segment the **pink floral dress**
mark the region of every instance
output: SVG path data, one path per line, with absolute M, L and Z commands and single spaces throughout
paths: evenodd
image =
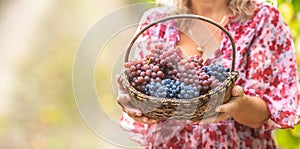
M 243 22 L 237 22 L 233 21 L 234 17 L 230 18 L 225 28 L 233 35 L 237 48 L 235 68 L 239 73 L 239 77 L 236 84 L 241 85 L 247 95 L 261 97 L 266 103 L 270 112 L 269 118 L 260 129 L 255 129 L 242 125 L 236 122 L 231 118 L 221 122 L 209 124 L 193 125 L 188 121 L 170 120 L 149 125 L 135 121 L 125 113 L 122 115 L 120 124 L 122 128 L 129 132 L 132 139 L 138 142 L 146 148 L 171 148 L 175 149 L 180 148 L 188 149 L 201 148 L 215 148 L 219 149 L 236 148 L 240 148 L 244 149 L 249 148 L 259 149 L 276 148 L 273 140 L 271 136 L 271 131 L 275 128 L 287 128 L 292 127 L 298 123 L 299 111 L 297 113 L 298 99 L 298 79 L 294 47 L 288 28 L 277 10 L 273 7 L 264 3 L 257 3 L 254 15 L 250 20 Z M 179 32 L 174 22 L 169 21 L 151 28 L 142 34 L 139 40 L 147 40 L 147 44 L 136 45 L 142 50 L 136 52 L 137 56 L 144 57 L 155 41 L 163 42 L 174 47 L 180 39 Z M 230 39 L 226 36 L 214 56 L 224 59 L 226 67 L 230 68 L 231 62 L 231 53 L 232 51 Z M 146 12 L 142 19 L 140 29 L 151 22 L 168 15 L 161 9 L 154 8 Z

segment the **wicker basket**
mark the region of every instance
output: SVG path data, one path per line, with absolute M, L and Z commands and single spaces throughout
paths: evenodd
M 196 120 L 200 120 L 207 117 L 210 117 L 216 114 L 215 110 L 216 106 L 220 105 L 229 101 L 231 95 L 231 91 L 234 84 L 238 77 L 238 72 L 234 71 L 235 57 L 236 48 L 232 37 L 230 33 L 223 27 L 217 23 L 209 19 L 202 16 L 189 14 L 182 14 L 180 15 L 175 15 L 163 18 L 159 20 L 153 22 L 149 24 L 145 27 L 139 32 L 135 35 L 127 49 L 125 57 L 125 62 L 128 62 L 128 58 L 132 47 L 134 43 L 141 34 L 148 29 L 153 26 L 159 23 L 170 20 L 175 19 L 180 19 L 184 18 L 191 19 L 197 19 L 205 21 L 214 25 L 226 33 L 226 34 L 230 39 L 232 46 L 232 63 L 230 72 L 228 76 L 221 86 L 218 86 L 212 90 L 211 89 L 208 93 L 192 99 L 171 99 L 154 97 L 146 95 L 138 91 L 130 85 L 129 80 L 128 74 L 124 71 L 121 72 L 121 80 L 123 87 L 127 90 L 130 95 L 132 99 L 130 103 L 132 106 L 142 111 L 143 115 L 152 119 L 161 120 L 167 119 L 171 119 Z

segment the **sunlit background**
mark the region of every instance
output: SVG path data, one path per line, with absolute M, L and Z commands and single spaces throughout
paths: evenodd
M 81 40 L 89 29 L 100 19 L 114 10 L 121 7 L 139 2 L 147 2 L 147 0 L 79 0 L 75 1 L 69 0 L 62 1 L 56 0 L 0 0 L 0 149 L 18 149 L 22 148 L 39 149 L 64 149 L 69 148 L 73 149 L 92 148 L 119 148 L 102 140 L 89 130 L 81 118 L 76 106 L 73 95 L 72 86 L 72 68 L 75 54 Z M 272 1 L 280 10 L 291 29 L 297 50 L 297 63 L 300 67 L 300 0 L 277 0 L 277 2 Z M 279 146 L 283 148 L 300 148 L 300 126 L 293 129 L 288 129 L 275 131 L 274 135 Z M 120 113 L 120 109 L 115 102 L 114 97 L 108 95 L 104 103 L 106 109 L 108 113 L 115 117 Z M 101 79 L 106 75 L 106 70 L 104 69 L 98 72 L 100 77 L 96 81 L 106 81 Z M 115 110 L 119 111 L 119 113 L 109 113 Z

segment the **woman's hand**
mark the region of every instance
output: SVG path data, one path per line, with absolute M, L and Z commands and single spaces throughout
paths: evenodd
M 225 104 L 221 105 L 216 108 L 216 112 L 222 112 L 216 117 L 204 119 L 199 123 L 202 124 L 221 121 L 225 120 L 229 117 L 231 117 L 236 121 L 241 124 L 245 125 L 252 128 L 260 128 L 263 124 L 264 121 L 268 118 L 269 112 L 266 104 L 264 100 L 259 97 L 254 97 L 246 95 L 245 95 L 243 90 L 241 86 L 235 86 L 233 87 L 232 92 L 232 96 L 230 100 L 230 101 Z
M 158 122 L 157 120 L 150 119 L 144 116 L 142 116 L 142 112 L 139 110 L 133 107 L 132 106 L 129 102 L 131 99 L 130 95 L 129 95 L 123 87 L 120 80 L 120 76 L 118 75 L 117 74 L 118 90 L 118 95 L 117 99 L 118 103 L 122 108 L 122 110 L 126 113 L 132 118 L 137 121 L 145 123 L 150 124 Z

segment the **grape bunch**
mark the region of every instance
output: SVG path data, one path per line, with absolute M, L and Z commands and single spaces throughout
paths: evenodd
M 139 91 L 144 92 L 146 85 L 150 83 L 151 82 L 159 82 L 164 78 L 164 74 L 161 70 L 161 67 L 157 65 L 151 64 L 148 65 L 147 62 L 146 62 L 142 60 L 136 60 L 134 61 L 130 61 L 124 64 L 125 70 L 129 75 L 130 83 L 133 87 Z
M 157 97 L 166 98 L 178 98 L 178 93 L 180 93 L 180 84 L 182 84 L 178 81 L 176 81 L 169 79 L 165 79 L 160 82 L 153 82 L 147 85 L 146 86 L 145 94 Z
M 178 64 L 182 59 L 183 61 L 183 57 L 179 56 L 181 55 L 177 53 L 181 51 L 179 48 L 174 49 L 176 50 L 169 51 L 164 55 L 162 56 L 164 57 L 162 61 L 163 63 L 164 61 L 166 65 L 161 65 L 164 67 L 164 71 L 166 74 L 166 78 L 170 78 L 171 79 L 176 80 L 176 76 L 178 72 Z
M 169 79 L 165 79 L 160 82 L 154 82 L 146 85 L 145 94 L 148 95 L 156 97 L 165 98 L 171 98 L 184 99 L 182 98 L 188 99 L 196 97 L 200 94 L 197 88 L 191 85 L 186 85 L 182 82 Z
M 163 45 L 157 45 L 152 49 L 150 54 L 146 56 L 146 60 L 148 60 L 148 63 L 153 63 L 151 64 L 159 65 L 162 69 L 165 75 L 165 78 L 175 79 L 176 78 L 177 70 L 177 64 L 180 63 L 178 62 L 184 58 L 180 56 L 180 54 L 181 50 L 178 48 L 173 49 L 175 50 L 170 50 L 164 49 Z
M 203 60 L 203 59 L 198 56 L 192 56 L 186 60 L 184 59 L 179 62 L 178 67 L 178 72 L 176 77 L 178 77 L 175 79 L 178 79 L 186 84 L 193 84 L 195 80 L 198 80 L 198 75 L 202 72 Z
M 195 56 L 192 56 L 187 59 L 183 59 L 179 62 L 178 66 L 179 64 L 178 69 L 179 67 L 181 71 L 188 70 L 196 68 L 196 69 L 198 68 L 202 68 L 203 66 L 203 62 L 204 60 L 200 57 L 197 55 L 193 55 Z
M 136 89 L 141 92 L 145 92 L 146 85 L 152 82 L 160 82 L 162 79 L 167 78 L 171 78 L 177 74 L 176 68 L 176 64 L 182 59 L 176 51 L 177 50 L 167 51 L 162 44 L 159 45 L 155 45 L 153 49 L 150 50 L 150 54 L 149 54 L 144 58 L 140 60 L 133 60 L 128 62 L 124 64 L 125 70 L 129 76 L 129 79 L 132 86 Z
M 206 73 L 203 69 L 203 64 L 204 60 L 197 55 L 193 56 L 192 56 L 186 60 L 183 60 L 179 62 L 177 77 L 180 81 L 185 83 L 187 85 L 192 85 L 197 87 L 200 93 L 200 94 L 204 94 L 208 92 L 212 87 L 211 84 L 215 79 L 215 77 L 212 77 Z
M 182 82 L 180 87 L 181 91 L 180 89 L 180 94 L 178 96 L 179 99 L 189 99 L 197 97 L 201 94 L 200 93 L 197 87 L 192 85 L 186 85 Z
M 228 74 L 229 70 L 228 68 L 224 68 L 224 66 L 216 64 L 212 64 L 214 65 L 207 66 L 203 68 L 206 73 L 211 76 L 213 76 L 221 82 L 223 82 L 226 78 Z

